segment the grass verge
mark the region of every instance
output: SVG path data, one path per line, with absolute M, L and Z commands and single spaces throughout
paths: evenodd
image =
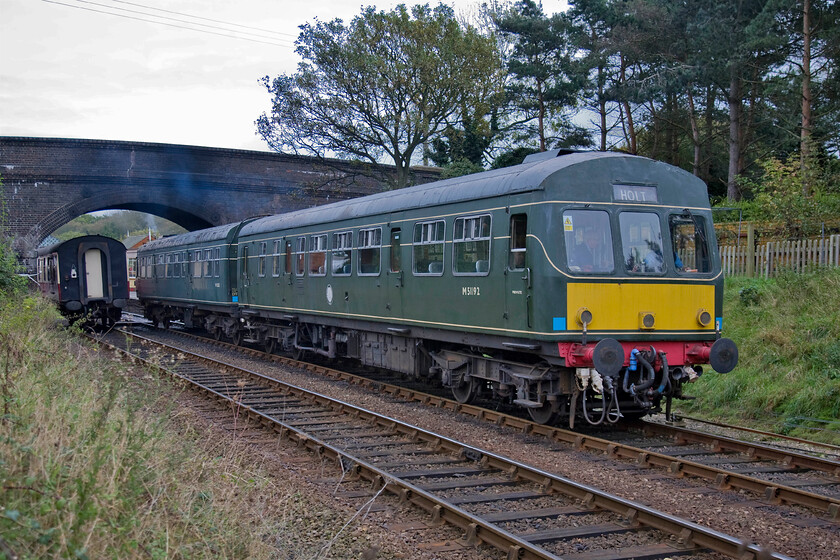
M 687 414 L 701 414 L 705 417 L 748 423 L 778 432 L 838 444 L 840 440 L 840 269 L 823 269 L 805 273 L 785 273 L 773 279 L 727 278 L 724 299 L 724 334 L 734 340 L 739 347 L 740 363 L 729 375 L 708 374 L 686 389 L 698 400 L 680 403 L 680 410 Z
M 0 423 L 0 558 L 324 558 L 359 557 L 369 544 L 358 526 L 350 528 L 348 538 L 331 541 L 350 515 L 334 510 L 283 477 L 274 476 L 240 443 L 211 432 L 189 412 L 172 405 L 173 383 L 99 356 L 97 349 L 81 345 L 76 337 L 56 327 L 60 320 L 51 306 L 36 297 L 11 298 L 0 304 L 0 392 L 3 408 Z

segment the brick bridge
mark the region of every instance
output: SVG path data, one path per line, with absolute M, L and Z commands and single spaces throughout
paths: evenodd
M 189 230 L 224 224 L 257 215 L 275 214 L 381 191 L 384 183 L 362 174 L 363 170 L 388 173 L 388 167 L 374 168 L 357 163 L 274 153 L 165 144 L 116 141 L 33 138 L 0 136 L 0 175 L 3 181 L 8 226 L 16 251 L 29 258 L 36 247 L 51 232 L 80 215 L 104 209 L 127 209 L 149 213 L 168 219 Z M 416 184 L 437 179 L 438 170 L 421 167 L 413 177 Z

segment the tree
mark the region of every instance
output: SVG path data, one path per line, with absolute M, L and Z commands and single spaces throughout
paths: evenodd
M 540 150 L 545 151 L 550 140 L 549 127 L 554 124 L 560 129 L 569 127 L 562 114 L 563 109 L 575 106 L 584 81 L 584 70 L 581 64 L 573 59 L 576 49 L 572 43 L 569 22 L 559 14 L 547 17 L 540 6 L 529 0 L 521 0 L 508 10 L 496 15 L 495 22 L 499 33 L 514 40 L 506 65 L 512 79 L 507 88 L 510 101 L 521 113 L 520 123 L 528 127 L 537 138 Z M 551 123 L 552 118 L 559 119 L 560 123 Z
M 369 6 L 346 27 L 340 19 L 303 25 L 295 49 L 302 59 L 295 74 L 263 78 L 262 82 L 273 97 L 272 113 L 260 115 L 256 123 L 258 132 L 272 148 L 323 157 L 330 153 L 340 157 L 378 163 L 388 158 L 395 164 L 395 174 L 387 179 L 391 187 L 400 188 L 410 184 L 409 168 L 417 149 L 437 136 L 462 115 L 463 109 L 481 106 L 489 84 L 499 83 L 497 75 L 501 70 L 500 58 L 494 42 L 472 28 L 458 24 L 451 8 L 441 4 L 434 8 L 424 4 L 407 9 L 403 4 L 386 13 Z

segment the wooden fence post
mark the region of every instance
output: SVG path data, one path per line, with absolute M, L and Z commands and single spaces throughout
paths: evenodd
M 751 277 L 755 276 L 755 226 L 752 224 L 748 224 L 747 227 L 746 261 L 746 276 Z

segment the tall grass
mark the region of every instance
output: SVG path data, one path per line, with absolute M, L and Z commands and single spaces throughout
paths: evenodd
M 330 509 L 281 476 L 272 475 L 243 444 L 209 431 L 187 410 L 174 408 L 169 397 L 179 388 L 151 373 L 141 375 L 100 355 L 96 348 L 80 345 L 78 339 L 56 327 L 60 320 L 51 306 L 38 298 L 19 294 L 0 303 L 0 366 L 3 415 L 0 421 L 0 558 L 310 558 L 314 558 L 351 515 Z M 366 536 L 348 530 L 350 538 L 337 540 L 322 558 L 358 557 L 367 544 Z
M 729 419 L 746 420 L 773 429 L 837 443 L 840 430 L 840 269 L 823 269 L 801 274 L 787 273 L 772 279 L 727 278 L 724 299 L 724 333 L 738 344 L 740 356 L 739 366 L 728 375 L 708 374 L 687 388 L 690 394 L 697 396 L 697 401 L 680 404 L 683 411 Z

